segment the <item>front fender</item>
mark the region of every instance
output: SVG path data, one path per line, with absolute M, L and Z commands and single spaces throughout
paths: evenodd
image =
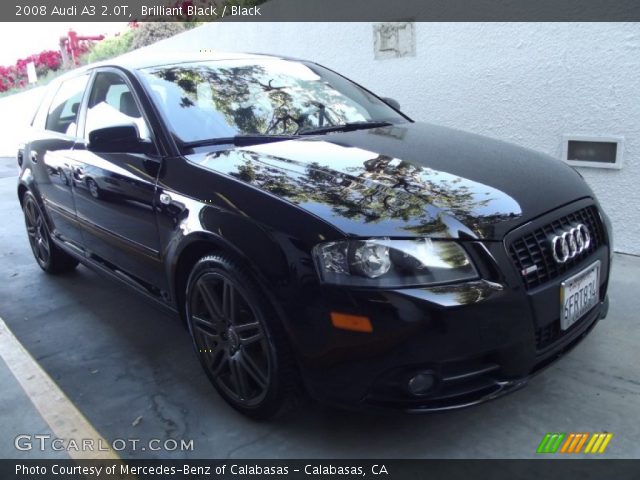
M 167 276 L 170 282 L 171 291 L 176 293 L 175 297 L 178 301 L 177 291 L 180 274 L 178 269 L 187 258 L 191 261 L 198 259 L 191 257 L 205 254 L 207 244 L 211 245 L 211 250 L 230 254 L 249 268 L 258 282 L 273 293 L 278 294 L 279 290 L 291 288 L 290 282 L 295 276 L 291 275 L 289 255 L 283 246 L 282 236 L 248 218 L 208 205 L 202 205 L 191 202 L 187 211 L 182 216 L 182 220 L 178 221 L 165 253 L 166 261 L 165 265 Z
M 17 189 L 17 193 L 21 206 L 22 204 L 22 198 L 25 190 L 33 191 L 34 184 L 33 173 L 29 167 L 23 169 L 20 173 L 18 178 Z M 36 201 L 40 202 L 39 197 Z

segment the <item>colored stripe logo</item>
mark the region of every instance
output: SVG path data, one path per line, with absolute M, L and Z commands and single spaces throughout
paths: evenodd
M 573 432 L 571 433 L 548 433 L 544 436 L 537 449 L 536 453 L 541 454 L 553 454 L 557 453 L 568 454 L 577 454 L 581 453 L 590 454 L 600 454 L 604 453 L 613 436 L 613 433 L 595 433 L 583 432 L 579 433 Z

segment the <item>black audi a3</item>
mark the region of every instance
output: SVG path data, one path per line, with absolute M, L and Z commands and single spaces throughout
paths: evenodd
M 202 367 L 221 396 L 235 409 L 259 419 L 278 413 L 298 391 L 343 407 L 374 406 L 424 412 L 469 406 L 513 391 L 580 341 L 608 311 L 607 288 L 612 251 L 610 222 L 580 174 L 560 161 L 535 152 L 473 134 L 411 121 L 393 99 L 381 98 L 335 72 L 311 62 L 261 55 L 227 54 L 104 64 L 78 69 L 51 84 L 33 120 L 29 137 L 17 154 L 21 169 L 18 192 L 34 257 L 44 271 L 54 274 L 72 271 L 80 262 L 123 282 L 179 314 L 188 327 Z

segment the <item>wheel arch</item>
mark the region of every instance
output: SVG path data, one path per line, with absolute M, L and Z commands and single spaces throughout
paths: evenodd
M 28 187 L 25 184 L 21 183 L 18 186 L 17 191 L 19 202 L 21 207 L 23 207 L 24 197 L 28 190 L 29 191 Z
M 37 191 L 36 185 L 32 177 L 30 172 L 26 171 L 21 175 L 17 188 L 17 193 L 21 209 L 24 207 L 24 199 L 27 193 L 30 193 L 34 198 L 37 204 L 42 211 L 47 226 L 52 232 L 53 228 L 53 223 L 48 210 L 46 207 L 44 202 Z
M 176 309 L 179 313 L 181 319 L 186 322 L 182 306 L 185 299 L 187 279 L 197 261 L 206 255 L 219 253 L 227 255 L 247 268 L 251 275 L 265 295 L 274 309 L 283 318 L 284 312 L 279 306 L 273 291 L 269 286 L 272 282 L 263 265 L 253 260 L 240 248 L 243 242 L 234 242 L 210 232 L 202 231 L 193 233 L 183 238 L 171 256 L 174 260 L 168 263 L 168 276 L 170 280 L 170 286 Z

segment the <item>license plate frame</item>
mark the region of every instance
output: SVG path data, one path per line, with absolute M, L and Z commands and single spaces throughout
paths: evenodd
M 562 331 L 567 330 L 599 303 L 600 291 L 600 276 L 601 262 L 599 259 L 576 274 L 564 280 L 560 286 L 560 326 Z M 588 295 L 588 300 L 583 297 Z

